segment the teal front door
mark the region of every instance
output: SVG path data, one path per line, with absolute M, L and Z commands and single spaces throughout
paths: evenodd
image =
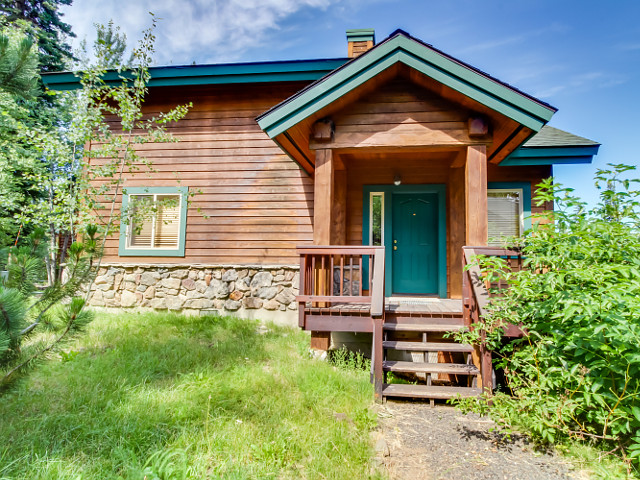
M 392 294 L 411 295 L 438 295 L 438 210 L 438 193 L 393 193 L 392 198 Z

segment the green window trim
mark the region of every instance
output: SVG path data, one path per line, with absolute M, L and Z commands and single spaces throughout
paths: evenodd
M 446 240 L 447 236 L 446 225 L 446 184 L 419 184 L 415 185 L 363 185 L 363 214 L 362 245 L 369 245 L 370 239 L 370 199 L 372 193 L 380 193 L 384 194 L 383 207 L 384 229 L 382 245 L 392 245 L 392 205 L 391 196 L 395 193 L 436 193 L 438 197 L 438 292 L 439 298 L 447 298 L 447 249 Z M 390 248 L 385 248 L 385 297 L 392 297 L 392 252 Z M 368 262 L 363 261 L 363 288 L 368 287 Z
M 524 229 L 523 233 L 531 229 L 532 225 L 531 211 L 532 199 L 532 191 L 530 182 L 489 182 L 487 186 L 488 190 L 522 190 L 522 210 L 524 225 Z
M 133 248 L 128 246 L 127 240 L 130 222 L 127 222 L 122 219 L 120 227 L 119 245 L 118 256 L 146 256 L 169 257 L 185 257 L 185 242 L 186 228 L 188 187 L 129 187 L 123 189 L 122 204 L 122 211 L 126 212 L 129 205 L 129 195 L 180 195 L 180 209 L 178 247 L 169 249 L 165 248 Z

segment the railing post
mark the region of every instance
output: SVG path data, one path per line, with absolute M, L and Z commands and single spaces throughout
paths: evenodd
M 463 316 L 466 328 L 469 328 L 471 324 L 470 309 L 470 295 L 471 295 L 469 282 L 468 273 L 465 269 L 467 263 L 466 258 L 466 254 L 463 247 L 462 258 L 462 289 L 463 311 Z
M 383 328 L 384 316 L 372 318 L 373 322 L 372 357 L 373 381 L 374 387 L 374 393 L 376 402 L 382 402 L 383 376 Z
M 371 297 L 371 316 L 384 316 L 384 278 L 385 274 L 384 255 L 384 248 L 375 249 L 373 265 L 373 273 L 371 276 L 371 284 L 369 285 Z
M 383 327 L 385 315 L 384 282 L 385 273 L 384 254 L 384 248 L 378 248 L 374 251 L 373 258 L 373 270 L 370 274 L 371 309 L 370 310 L 373 322 L 372 355 L 373 380 L 374 386 L 375 398 L 377 402 L 382 402 L 383 376 Z
M 493 390 L 492 371 L 492 354 L 486 345 L 486 331 L 482 330 L 481 333 L 481 337 L 482 341 L 480 350 L 481 354 L 481 376 L 482 390 L 484 394 L 491 395 Z
M 307 255 L 302 254 L 300 257 L 300 266 L 298 287 L 299 295 L 307 295 L 310 293 L 306 291 L 307 283 L 306 275 L 307 261 Z M 298 307 L 299 327 L 303 329 L 305 328 L 305 308 L 306 302 L 302 301 L 298 301 Z

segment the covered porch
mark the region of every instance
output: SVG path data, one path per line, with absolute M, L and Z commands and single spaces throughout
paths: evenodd
M 462 247 L 469 244 L 486 251 L 490 232 L 489 191 L 503 191 L 514 209 L 509 214 L 516 235 L 524 230 L 524 219 L 532 213 L 531 199 L 537 183 L 551 175 L 551 162 L 543 158 L 511 156 L 550 119 L 556 109 L 399 31 L 381 43 L 257 118 L 261 127 L 314 181 L 313 214 L 313 245 L 300 246 L 300 293 L 297 299 L 300 328 L 311 331 L 311 347 L 328 350 L 332 332 L 371 333 L 372 374 L 377 396 L 400 396 L 442 399 L 460 395 L 476 395 L 492 386 L 490 351 L 454 342 L 449 333 L 472 327 L 488 295 L 477 274 L 474 281 L 463 268 L 471 252 Z M 409 374 L 423 380 L 419 389 L 386 382 L 387 375 Z M 517 259 L 518 252 L 506 252 Z
M 493 388 L 491 352 L 482 345 L 474 347 L 456 342 L 449 334 L 457 331 L 474 328 L 489 299 L 488 286 L 482 279 L 477 267 L 464 270 L 462 278 L 463 299 L 447 299 L 419 297 L 385 297 L 385 248 L 356 246 L 313 246 L 300 248 L 300 294 L 297 298 L 300 328 L 313 331 L 312 348 L 328 348 L 333 332 L 346 332 L 371 334 L 369 342 L 372 362 L 372 381 L 376 386 L 376 395 L 380 398 L 391 396 L 428 398 L 432 401 L 451 398 L 457 395 L 478 395 Z M 513 269 L 521 269 L 522 259 L 520 252 L 491 247 L 477 248 L 463 247 L 461 260 L 466 264 L 475 254 L 496 255 L 509 258 Z M 422 385 L 396 384 L 388 380 L 389 374 L 422 380 Z M 522 332 L 516 327 L 509 327 L 506 336 L 519 336 Z

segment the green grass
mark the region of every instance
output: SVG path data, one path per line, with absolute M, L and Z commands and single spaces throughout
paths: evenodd
M 255 322 L 217 317 L 188 317 L 172 314 L 101 314 L 62 356 L 46 361 L 0 398 L 0 479 L 171 479 L 194 478 L 224 479 L 277 478 L 341 479 L 381 478 L 371 471 L 369 431 L 376 423 L 371 407 L 373 397 L 368 371 L 339 368 L 307 357 L 308 337 L 300 331 L 269 326 L 268 334 L 257 334 Z

